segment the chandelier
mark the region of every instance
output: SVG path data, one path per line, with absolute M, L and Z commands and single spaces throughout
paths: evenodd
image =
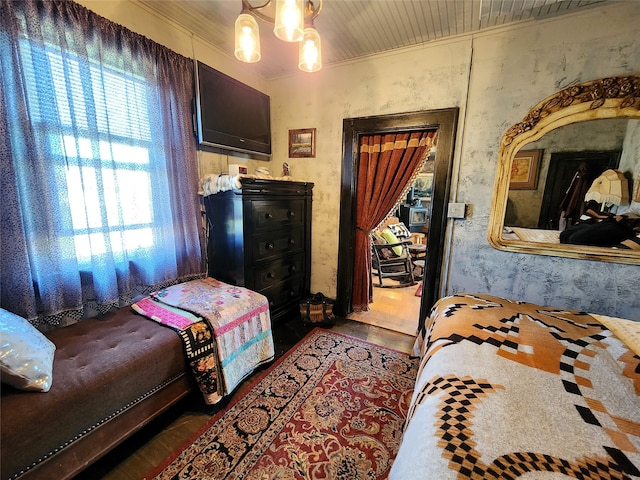
M 242 10 L 235 23 L 235 57 L 246 63 L 255 63 L 261 59 L 259 30 L 256 17 L 264 21 L 274 24 L 274 33 L 277 38 L 287 42 L 299 42 L 299 57 L 298 68 L 307 72 L 314 72 L 322 69 L 321 48 L 320 37 L 312 22 L 318 15 L 322 7 L 322 0 L 318 0 L 318 7 L 316 8 L 311 0 L 276 0 L 275 15 L 270 17 L 265 10 L 272 5 L 272 0 L 267 0 L 263 5 L 253 6 L 247 0 L 242 0 Z

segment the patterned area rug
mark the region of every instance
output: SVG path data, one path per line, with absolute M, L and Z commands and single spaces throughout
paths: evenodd
M 260 380 L 210 421 L 188 445 L 173 455 L 147 478 L 166 479 L 343 479 L 347 480 L 387 478 L 398 449 L 417 371 L 416 361 L 399 352 L 326 330 L 316 329 L 264 373 Z

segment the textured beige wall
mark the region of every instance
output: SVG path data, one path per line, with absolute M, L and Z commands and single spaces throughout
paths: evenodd
M 294 179 L 315 182 L 312 232 L 312 290 L 335 296 L 336 284 L 342 152 L 342 131 L 343 119 L 460 106 L 466 94 L 470 54 L 470 39 L 464 39 L 442 44 L 435 44 L 398 51 L 392 55 L 381 55 L 335 68 L 326 69 L 312 75 L 301 74 L 271 83 L 274 148 L 273 163 L 288 160 Z M 316 158 L 301 158 L 287 159 L 287 130 L 297 128 L 317 128 Z

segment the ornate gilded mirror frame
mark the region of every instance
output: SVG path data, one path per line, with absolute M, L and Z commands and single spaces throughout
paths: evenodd
M 500 145 L 499 159 L 489 220 L 488 241 L 494 248 L 507 251 L 623 263 L 640 265 L 640 251 L 601 247 L 539 242 L 529 242 L 507 238 L 503 234 L 509 191 L 510 178 L 514 157 L 519 150 L 529 143 L 537 140 L 547 133 L 562 126 L 596 119 L 619 118 L 640 119 L 640 76 L 622 76 L 601 79 L 580 84 L 566 88 L 543 100 L 530 110 L 523 120 L 509 129 L 505 134 Z

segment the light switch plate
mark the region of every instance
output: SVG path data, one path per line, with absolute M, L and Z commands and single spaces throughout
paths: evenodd
M 460 219 L 465 218 L 466 203 L 448 203 L 448 218 L 458 218 Z

